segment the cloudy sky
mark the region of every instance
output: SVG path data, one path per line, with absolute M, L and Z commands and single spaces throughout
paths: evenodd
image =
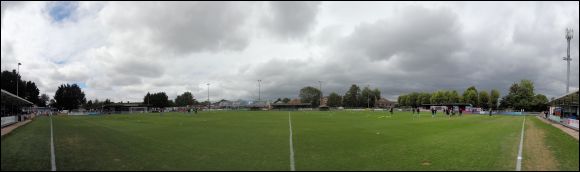
M 533 80 L 537 92 L 552 97 L 564 94 L 566 85 L 566 62 L 561 59 L 566 55 L 565 27 L 573 28 L 575 37 L 571 44 L 571 90 L 578 90 L 579 65 L 578 50 L 579 11 L 578 2 L 299 2 L 1 2 L 1 70 L 16 70 L 18 61 L 24 64 L 19 68 L 23 79 L 35 81 L 41 92 L 52 96 L 61 83 L 78 83 L 90 99 L 110 98 L 114 101 L 140 101 L 147 92 L 166 92 L 171 99 L 186 91 L 191 91 L 197 99 L 207 100 L 207 83 L 211 83 L 210 88 L 211 99 L 258 99 L 258 79 L 262 80 L 262 98 L 298 97 L 299 89 L 305 86 L 318 86 L 321 80 L 324 94 L 333 91 L 342 94 L 353 84 L 381 89 L 383 97 L 396 100 L 397 95 L 415 91 L 433 91 L 441 89 L 455 89 L 461 92 L 471 85 L 483 90 L 499 89 L 503 95 L 512 83 L 525 79 Z

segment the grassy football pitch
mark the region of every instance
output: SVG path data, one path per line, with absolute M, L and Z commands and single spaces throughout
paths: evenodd
M 337 111 L 322 112 L 284 111 L 253 111 L 182 113 L 166 113 L 90 116 L 53 116 L 55 153 L 57 170 L 290 170 L 290 139 L 289 116 L 291 116 L 295 170 L 514 170 L 524 117 L 517 116 L 500 116 L 466 115 L 459 117 L 448 118 L 440 113 L 433 119 L 429 113 L 423 112 L 419 118 L 407 112 L 396 112 L 390 117 L 387 112 L 359 112 Z M 526 120 L 526 141 L 543 144 L 524 144 L 522 170 L 535 170 L 537 163 L 548 163 L 540 166 L 553 168 L 547 170 L 578 170 L 578 141 L 559 130 L 541 122 L 536 117 L 528 116 Z M 2 170 L 50 170 L 50 117 L 39 117 L 32 122 L 3 137 L 1 141 Z M 536 162 L 540 154 L 549 154 L 554 162 L 541 160 Z M 545 152 L 532 152 L 543 148 Z

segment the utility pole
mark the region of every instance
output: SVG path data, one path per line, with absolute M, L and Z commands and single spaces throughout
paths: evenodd
M 367 108 L 370 108 L 370 95 L 367 91 Z M 367 84 L 367 87 L 370 91 L 370 85 Z
M 259 90 L 258 102 L 262 101 L 261 100 L 261 81 L 263 80 L 258 80 Z
M 19 68 L 21 64 L 19 61 L 18 65 L 17 69 L 18 68 L 17 76 L 16 79 L 17 87 L 16 94 L 17 92 L 17 97 L 19 97 L 19 83 L 20 81 Z
M 567 82 L 566 93 L 569 93 L 569 88 L 570 84 L 569 80 L 570 76 L 570 62 L 572 59 L 570 57 L 570 41 L 573 37 L 573 30 L 571 28 L 567 28 L 566 31 L 566 35 L 565 37 L 567 41 L 567 57 L 564 57 L 563 60 L 567 61 Z
M 208 110 L 212 109 L 211 108 L 211 106 L 209 94 L 209 89 L 210 83 L 207 83 L 208 89 Z
M 322 81 L 318 81 L 319 83 L 320 95 L 319 106 L 323 105 L 322 104 L 322 98 L 323 96 L 321 87 L 322 83 Z

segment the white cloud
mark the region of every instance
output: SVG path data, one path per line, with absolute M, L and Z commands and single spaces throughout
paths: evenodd
M 561 60 L 565 53 L 564 27 L 573 27 L 578 38 L 578 2 L 268 2 L 79 2 L 69 20 L 54 22 L 49 12 L 52 4 L 45 2 L 9 3 L 2 2 L 1 70 L 13 70 L 18 62 L 24 63 L 20 69 L 24 79 L 35 81 L 42 93 L 53 94 L 60 83 L 85 83 L 88 98 L 110 98 L 114 101 L 140 101 L 146 92 L 164 91 L 172 98 L 183 91 L 192 91 L 195 97 L 205 100 L 207 96 L 207 82 L 211 83 L 210 92 L 212 99 L 257 99 L 257 80 L 262 79 L 262 94 L 264 98 L 296 97 L 300 88 L 307 86 L 319 86 L 317 81 L 322 80 L 324 93 L 335 91 L 342 94 L 351 84 L 368 85 L 381 89 L 384 96 L 391 98 L 410 91 L 432 91 L 440 89 L 456 89 L 461 92 L 470 85 L 487 90 L 498 87 L 505 94 L 510 84 L 521 79 L 532 79 L 536 84 L 537 92 L 545 94 L 549 97 L 563 94 L 565 87 L 565 62 Z M 572 41 L 571 87 L 578 89 L 578 41 Z

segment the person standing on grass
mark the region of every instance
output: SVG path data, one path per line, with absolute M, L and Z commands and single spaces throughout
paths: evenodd
M 432 108 L 432 117 L 436 116 L 435 115 L 435 108 Z
M 390 110 L 390 114 L 392 117 L 393 113 L 393 107 L 391 107 Z
M 455 110 L 454 107 L 452 107 L 451 112 L 452 116 L 456 115 L 455 114 Z
M 491 118 L 492 114 L 492 109 L 490 107 L 489 111 L 489 115 Z
M 459 116 L 461 117 L 462 116 L 462 112 L 463 112 L 462 108 L 459 108 Z

